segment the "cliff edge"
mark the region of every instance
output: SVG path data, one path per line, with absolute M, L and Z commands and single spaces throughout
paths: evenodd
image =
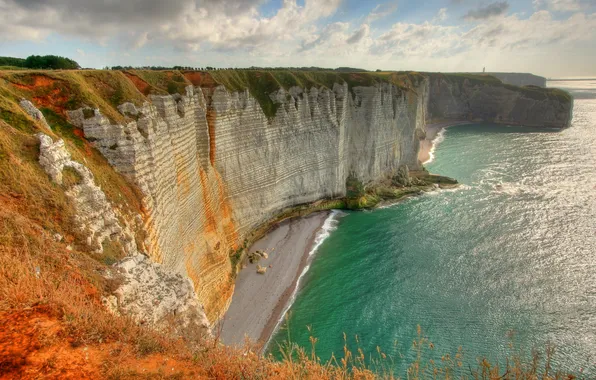
M 508 86 L 492 76 L 463 74 L 375 73 L 352 73 L 226 70 L 211 72 L 131 71 L 0 72 L 0 117 L 8 125 L 26 136 L 44 131 L 43 143 L 50 147 L 55 143 L 66 149 L 76 163 L 68 163 L 82 172 L 89 189 L 102 190 L 108 204 L 117 211 L 110 215 L 109 229 L 101 228 L 100 239 L 85 240 L 95 224 L 74 219 L 62 222 L 80 224 L 72 243 L 112 262 L 128 254 L 143 253 L 168 271 L 189 277 L 210 324 L 224 314 L 233 294 L 236 259 L 258 230 L 277 218 L 282 211 L 295 206 L 345 197 L 353 186 L 365 188 L 392 178 L 406 167 L 415 171 L 423 168 L 418 160 L 419 141 L 424 138 L 427 120 L 465 120 L 564 128 L 570 126 L 572 98 L 561 90 Z M 84 206 L 75 195 L 74 207 L 84 211 Z M 49 227 L 55 234 L 61 229 Z

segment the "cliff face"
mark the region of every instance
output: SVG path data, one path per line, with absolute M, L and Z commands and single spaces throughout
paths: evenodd
M 425 122 L 431 120 L 477 120 L 564 128 L 570 124 L 572 102 L 567 94 L 558 90 L 508 86 L 489 76 L 395 73 L 317 74 L 311 73 L 228 71 L 211 73 L 147 72 L 126 73 L 85 71 L 60 73 L 14 73 L 0 83 L 0 115 L 10 123 L 19 120 L 12 98 L 25 97 L 51 117 L 43 128 L 69 140 L 82 163 L 91 151 L 89 143 L 99 150 L 113 168 L 138 187 L 142 195 L 140 210 L 145 239 L 138 238 L 135 246 L 167 271 L 188 275 L 211 323 L 227 310 L 234 288 L 234 272 L 229 255 L 243 246 L 251 232 L 276 216 L 284 208 L 328 198 L 345 197 L 347 178 L 367 184 L 390 178 L 406 165 L 413 170 L 422 168 L 417 159 L 420 139 L 424 138 Z M 96 181 L 116 208 L 128 209 L 134 197 L 110 186 L 107 181 Z M 89 169 L 97 176 L 113 170 L 96 160 L 88 162 Z M 126 222 L 126 213 L 117 213 L 119 222 Z M 38 118 L 39 111 L 32 108 L 31 117 Z M 117 235 L 111 230 L 100 237 Z
M 402 165 L 417 169 L 418 140 L 424 128 L 427 82 L 422 82 L 415 91 L 404 91 L 389 83 L 373 87 L 359 87 L 350 92 L 347 84 L 336 84 L 333 89 L 322 88 L 278 90 L 270 96 L 278 106 L 276 116 L 269 119 L 249 91 L 231 93 L 222 86 L 202 91 L 189 86 L 185 96 L 151 96 L 151 101 L 138 109 L 130 103 L 120 107 L 121 111 L 139 119 L 126 125 L 112 124 L 96 109 L 90 118 L 84 118 L 84 109 L 70 113 L 71 120 L 82 128 L 86 137 L 108 158 L 110 164 L 137 184 L 145 195 L 146 227 L 149 236 L 144 246 L 154 260 L 191 278 L 212 322 L 226 309 L 233 290 L 232 274 L 229 253 L 239 247 L 248 233 L 287 207 L 345 195 L 347 177 L 351 174 L 364 183 L 378 180 L 392 174 Z
M 497 78 L 506 84 L 517 86 L 529 86 L 546 87 L 546 78 L 539 76 L 527 73 L 506 73 L 493 72 L 489 73 L 486 73 Z
M 557 89 L 542 89 L 530 86 L 524 87 L 518 87 L 499 83 L 489 77 L 475 76 L 468 76 L 460 74 L 430 74 L 430 99 L 428 105 L 428 120 L 464 120 L 493 122 L 507 124 L 564 128 L 570 126 L 573 104 L 571 97 L 566 93 Z

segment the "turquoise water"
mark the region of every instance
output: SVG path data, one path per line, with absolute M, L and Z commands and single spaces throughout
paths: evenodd
M 318 338 L 317 353 L 324 361 L 334 354 L 342 356 L 345 333 L 352 349 L 356 348 L 353 337 L 357 334 L 364 354 L 375 353 L 378 345 L 398 363 L 412 357 L 411 346 L 418 324 L 435 346 L 430 355 L 453 354 L 462 346 L 466 362 L 474 364 L 479 356 L 502 362 L 511 351 L 510 342 L 525 355 L 533 348 L 544 349 L 548 341 L 555 346 L 554 364 L 557 368 L 596 377 L 596 101 L 592 99 L 576 100 L 573 127 L 560 132 L 545 129 L 484 125 L 457 126 L 447 129 L 435 152 L 435 160 L 426 165 L 429 171 L 456 178 L 465 185 L 455 191 L 441 191 L 408 200 L 397 205 L 371 212 L 352 212 L 339 219 L 338 227 L 320 246 L 290 312 L 289 323 L 277 333 L 269 347 L 272 351 L 287 337 L 305 347 L 310 347 L 309 335 Z

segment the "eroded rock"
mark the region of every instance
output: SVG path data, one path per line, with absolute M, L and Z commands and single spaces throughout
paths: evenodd
M 136 255 L 125 259 L 114 265 L 123 281 L 112 297 L 106 298 L 105 303 L 112 311 L 130 316 L 140 323 L 149 325 L 157 329 L 164 330 L 173 328 L 177 334 L 193 331 L 201 335 L 210 333 L 210 327 L 202 306 L 196 296 L 192 282 L 181 274 L 166 270 L 162 265 L 153 262 L 147 257 L 143 255 Z
M 65 194 L 73 201 L 75 208 L 75 222 L 80 235 L 92 250 L 99 253 L 103 252 L 103 243 L 107 240 L 114 240 L 119 241 L 126 254 L 136 253 L 137 248 L 133 233 L 127 228 L 123 228 L 116 214 L 115 210 L 109 202 L 100 187 L 95 184 L 93 175 L 89 169 L 80 163 L 73 161 L 62 140 L 54 142 L 50 136 L 40 133 L 37 136 L 40 142 L 40 153 L 39 160 L 40 164 L 53 181 L 58 184 L 63 184 L 63 173 L 67 167 L 77 173 L 78 181 L 65 190 Z

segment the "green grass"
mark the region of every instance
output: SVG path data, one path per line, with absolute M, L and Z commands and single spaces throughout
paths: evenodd
M 337 84 L 342 85 L 347 83 L 350 91 L 359 86 L 370 87 L 384 82 L 394 84 L 401 88 L 410 88 L 414 85 L 418 85 L 423 78 L 421 74 L 408 72 L 408 73 L 387 72 L 385 73 L 359 72 L 344 73 L 332 71 L 316 71 L 256 70 L 220 70 L 208 72 L 216 82 L 226 87 L 229 92 L 248 90 L 254 98 L 255 97 L 268 117 L 274 117 L 280 104 L 275 104 L 270 95 L 281 88 L 288 90 L 293 87 L 299 87 L 303 89 L 318 88 L 332 89 Z
M 75 132 L 76 127 L 66 121 L 66 119 L 52 110 L 47 108 L 39 109 L 43 114 L 51 128 L 62 137 L 67 139 L 74 143 L 77 147 L 82 148 L 84 147 L 84 142 L 83 138 L 76 135 Z
M 62 171 L 62 184 L 65 189 L 68 189 L 73 186 L 80 184 L 83 178 L 82 177 L 78 171 L 71 167 L 64 167 Z
M 191 84 L 180 71 L 174 70 L 161 71 L 155 70 L 129 70 L 127 73 L 134 75 L 146 82 L 150 87 L 149 94 L 159 95 L 178 94 L 186 95 L 186 92 L 185 88 Z
M 27 68 L 20 67 L 14 66 L 0 66 L 0 70 L 27 70 Z
M 491 75 L 474 74 L 462 73 L 444 73 L 432 74 L 429 75 L 440 76 L 446 79 L 447 81 L 452 82 L 463 83 L 466 79 L 470 84 L 491 85 L 502 85 L 502 82 L 497 78 Z
M 131 102 L 139 106 L 147 99 L 141 94 L 130 80 L 120 71 L 106 71 L 94 70 L 92 71 L 82 71 L 80 74 L 88 85 L 113 107 L 117 107 L 126 102 Z

